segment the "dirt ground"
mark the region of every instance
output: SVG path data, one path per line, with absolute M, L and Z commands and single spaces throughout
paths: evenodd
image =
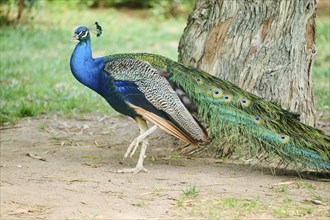
M 89 114 L 77 119 L 61 118 L 53 115 L 21 120 L 13 126 L 1 128 L 1 186 L 1 208 L 0 215 L 1 219 L 160 219 L 183 219 L 244 218 L 257 219 L 296 218 L 328 219 L 330 215 L 329 203 L 330 191 L 329 182 L 302 179 L 292 173 L 273 173 L 267 168 L 254 168 L 249 165 L 240 165 L 209 158 L 187 158 L 177 153 L 177 147 L 183 143 L 159 130 L 151 136 L 145 166 L 150 173 L 128 174 L 118 174 L 113 171 L 129 167 L 134 167 L 139 153 L 130 158 L 123 160 L 123 156 L 128 145 L 138 133 L 138 129 L 133 120 L 119 116 L 109 118 L 100 114 Z

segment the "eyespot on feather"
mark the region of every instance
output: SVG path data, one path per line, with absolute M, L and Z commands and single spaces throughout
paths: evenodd
M 257 124 L 261 124 L 262 121 L 259 116 L 256 116 L 254 119 Z
M 224 94 L 223 99 L 225 102 L 230 102 L 233 98 L 233 96 L 229 95 L 225 95 Z
M 239 101 L 243 107 L 247 107 L 250 106 L 251 103 L 250 100 L 246 99 L 242 98 L 244 99 L 240 99 Z
M 213 90 L 212 89 L 212 94 L 213 98 L 218 98 L 222 97 L 222 91 L 217 89 Z
M 196 79 L 197 84 L 201 85 L 202 83 L 203 85 L 204 81 L 202 78 L 198 77 Z
M 289 136 L 285 135 L 280 135 L 279 137 L 281 142 L 284 143 L 285 143 L 289 142 L 290 138 Z

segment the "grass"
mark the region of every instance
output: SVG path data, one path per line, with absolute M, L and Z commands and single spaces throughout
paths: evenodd
M 99 159 L 99 157 L 94 155 L 85 155 L 81 156 L 81 158 L 86 159 L 91 159 L 96 160 L 94 159 Z
M 132 204 L 134 206 L 141 208 L 145 208 L 147 206 L 146 202 L 142 200 L 138 200 L 137 202 Z
M 199 194 L 199 190 L 195 187 L 197 186 L 193 185 L 189 187 L 183 190 L 182 189 L 182 194 L 177 201 L 177 206 L 180 207 L 184 207 L 186 204 L 188 199 L 189 200 L 196 198 Z
M 314 190 L 316 189 L 316 185 L 310 182 L 304 181 L 298 181 L 300 182 L 296 182 L 296 187 L 299 189 L 307 189 Z
M 259 203 L 259 198 L 249 199 L 245 199 L 237 197 L 230 197 L 226 198 L 218 198 L 199 200 L 192 201 L 188 201 L 182 204 L 182 206 L 178 206 L 179 209 L 176 214 L 185 216 L 187 215 L 200 218 L 201 217 L 207 219 L 239 219 L 245 216 L 247 216 L 253 213 L 261 210 L 263 206 Z
M 189 198 L 195 198 L 197 195 L 198 197 L 199 191 L 196 187 L 197 186 L 193 185 L 192 186 L 184 190 L 182 190 L 183 192 L 184 197 Z
M 277 186 L 271 187 L 272 190 L 277 193 L 282 193 L 287 194 L 289 190 L 289 186 L 287 185 L 279 185 Z
M 163 19 L 151 16 L 145 11 L 134 11 L 134 13 L 123 10 L 119 11 L 112 9 L 103 10 L 69 9 L 61 6 L 51 7 L 47 4 L 39 7 L 34 13 L 34 18 L 23 24 L 13 26 L 1 27 L 0 38 L 1 55 L 0 60 L 0 124 L 9 123 L 23 117 L 37 116 L 43 114 L 57 113 L 71 117 L 78 116 L 82 113 L 96 111 L 109 114 L 116 114 L 101 97 L 77 82 L 72 75 L 69 68 L 69 60 L 76 43 L 71 41 L 74 28 L 79 25 L 90 25 L 97 20 L 103 27 L 103 35 L 99 38 L 92 36 L 92 45 L 95 57 L 109 54 L 129 52 L 148 52 L 160 54 L 176 60 L 178 42 L 185 26 L 186 15 L 175 19 Z M 316 20 L 317 24 L 316 46 L 317 52 L 314 63 L 313 72 L 316 106 L 318 111 L 330 111 L 329 82 L 330 78 L 329 71 L 330 59 L 329 44 L 330 40 L 329 31 L 330 23 L 327 17 L 321 17 Z
M 191 186 L 182 191 L 177 200 L 174 214 L 180 217 L 187 217 L 207 219 L 259 219 L 262 215 L 262 219 L 285 218 L 294 219 L 298 218 L 319 219 L 325 219 L 330 216 L 328 205 L 330 201 L 326 196 L 330 186 L 326 184 L 317 184 L 310 181 L 303 180 L 299 180 L 289 184 L 273 185 L 269 187 L 269 192 L 265 191 L 261 193 L 257 190 L 255 196 L 237 195 L 231 193 L 217 194 L 211 191 L 203 190 L 203 194 L 199 193 L 195 186 Z M 313 201 L 318 200 L 323 205 L 316 205 Z M 271 196 L 264 196 L 264 193 Z M 305 196 L 300 196 L 301 193 Z
M 304 201 L 294 200 L 287 195 L 283 194 L 273 196 L 273 201 L 268 201 L 263 198 L 259 198 L 259 196 L 252 198 L 247 198 L 236 196 L 225 197 L 219 196 L 215 198 L 203 198 L 187 199 L 183 200 L 181 195 L 177 202 L 176 213 L 177 216 L 189 216 L 197 218 L 210 219 L 254 219 L 258 216 L 264 216 L 264 218 L 271 218 L 271 216 L 277 218 L 287 218 L 291 219 L 302 218 L 319 218 L 321 219 L 329 217 L 329 213 L 326 207 L 317 207 L 309 201 Z
M 308 216 L 313 215 L 316 210 L 315 209 L 312 204 L 298 203 L 294 201 L 288 197 L 287 197 L 277 204 L 277 207 L 272 210 L 273 217 L 280 218 L 304 217 Z M 318 212 L 316 216 L 322 216 Z
M 321 16 L 316 18 L 316 24 L 317 29 L 316 36 L 316 50 L 317 54 L 316 54 L 312 71 L 312 75 L 314 83 L 314 93 L 316 110 L 324 112 L 330 112 L 330 49 L 329 51 L 330 45 L 330 23 L 329 16 Z

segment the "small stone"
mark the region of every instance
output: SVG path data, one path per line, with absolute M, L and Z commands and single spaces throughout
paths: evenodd
M 327 205 L 323 202 L 319 200 L 310 200 L 313 204 L 318 205 L 322 205 L 324 206 Z

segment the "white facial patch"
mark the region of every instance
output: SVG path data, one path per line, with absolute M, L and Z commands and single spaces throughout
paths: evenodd
M 84 36 L 81 37 L 86 37 L 88 33 L 88 31 L 85 31 L 85 32 Z

